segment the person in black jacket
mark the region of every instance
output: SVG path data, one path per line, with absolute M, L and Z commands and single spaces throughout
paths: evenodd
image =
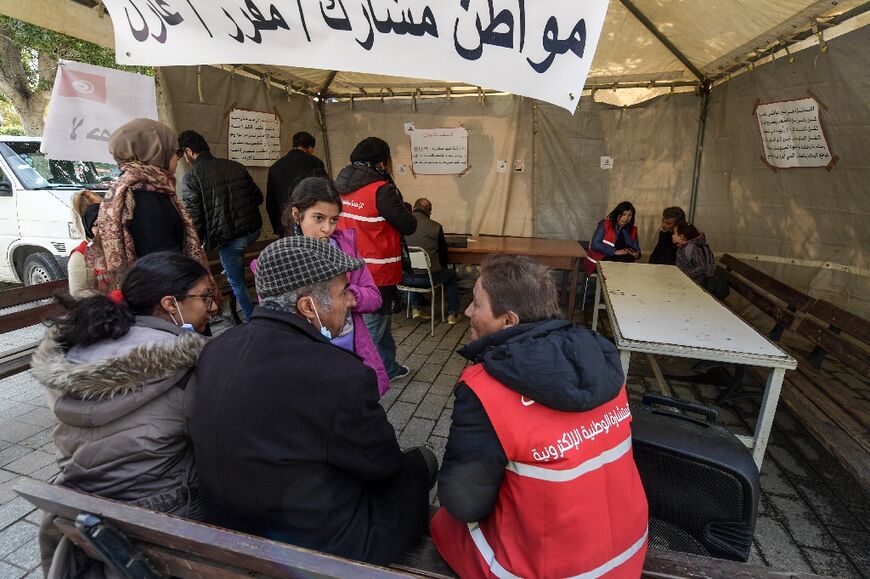
M 677 249 L 672 240 L 673 231 L 676 226 L 686 221 L 686 216 L 684 210 L 676 206 L 666 208 L 663 212 L 661 224 L 656 245 L 650 256 L 649 263 L 654 264 L 662 264 L 675 265 L 677 256 Z
M 193 169 L 183 179 L 182 196 L 206 250 L 217 249 L 228 281 L 246 320 L 250 319 L 253 307 L 246 285 L 244 266 L 244 251 L 260 237 L 262 222 L 259 207 L 263 202 L 262 193 L 245 167 L 236 161 L 214 157 L 205 139 L 195 131 L 187 130 L 179 135 L 179 149 Z
M 267 183 L 266 207 L 270 222 L 275 235 L 281 237 L 291 232 L 284 232 L 282 219 L 293 191 L 298 183 L 308 177 L 321 177 L 328 178 L 323 162 L 314 155 L 316 143 L 315 139 L 309 132 L 298 132 L 292 136 L 292 147 L 285 156 L 275 162 L 269 169 Z
M 307 236 L 288 236 L 269 245 L 259 256 L 255 287 L 261 300 L 249 323 L 228 330 L 210 342 L 201 355 L 196 372 L 197 395 L 190 428 L 196 455 L 196 467 L 206 508 L 205 522 L 309 548 L 377 564 L 388 564 L 415 543 L 428 525 L 428 496 L 437 468 L 436 455 L 424 447 L 402 452 L 379 399 L 375 372 L 354 354 L 329 342 L 340 333 L 356 298 L 348 289 L 347 273 L 364 267 L 364 261 Z

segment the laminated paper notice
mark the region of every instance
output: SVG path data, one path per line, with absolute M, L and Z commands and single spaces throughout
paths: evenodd
M 468 133 L 466 129 L 460 128 L 444 128 L 424 129 L 416 128 L 410 135 L 412 155 L 412 167 L 415 174 L 422 175 L 439 175 L 462 174 L 468 167 Z
M 765 161 L 774 167 L 781 168 L 808 167 L 826 167 L 832 162 L 832 156 L 821 126 L 819 116 L 819 105 L 813 97 L 804 99 L 763 104 L 757 107 L 756 114 L 762 139 Z
M 248 166 L 270 166 L 279 158 L 280 150 L 280 122 L 276 114 L 240 109 L 232 109 L 229 118 L 229 136 L 228 140 L 229 158 Z

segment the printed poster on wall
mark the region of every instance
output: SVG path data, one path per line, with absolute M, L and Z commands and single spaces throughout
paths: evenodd
M 58 66 L 47 116 L 40 151 L 53 159 L 115 163 L 108 149 L 108 142 L 111 135 L 118 127 L 136 118 L 157 119 L 156 92 L 153 77 L 66 60 L 60 60 Z
M 773 167 L 782 168 L 811 167 L 826 167 L 832 163 L 832 156 L 821 126 L 819 116 L 819 105 L 813 97 L 796 100 L 775 102 L 757 105 L 756 113 L 763 146 L 764 160 Z
M 270 166 L 280 157 L 280 121 L 276 114 L 242 109 L 233 109 L 229 116 L 229 136 L 228 140 L 229 158 L 248 166 Z
M 410 135 L 413 173 L 421 175 L 451 175 L 463 173 L 468 167 L 468 133 L 466 129 L 460 127 L 456 128 L 440 128 L 424 129 L 416 128 Z
M 594 56 L 608 8 L 608 0 L 550 0 L 546 2 L 511 0 L 421 2 L 414 0 L 102 0 L 112 18 L 115 35 L 115 52 L 119 63 L 155 66 L 213 64 L 268 64 L 462 82 L 540 99 L 574 112 Z

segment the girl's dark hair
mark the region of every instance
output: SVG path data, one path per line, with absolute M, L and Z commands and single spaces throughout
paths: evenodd
M 55 326 L 58 331 L 57 341 L 66 349 L 77 345 L 85 346 L 107 339 L 117 339 L 125 335 L 133 324 L 137 315 L 151 315 L 164 296 L 170 295 L 182 301 L 191 289 L 204 277 L 208 275 L 207 269 L 198 262 L 182 254 L 174 252 L 157 252 L 138 259 L 125 275 L 121 290 L 122 299 L 118 303 L 106 295 L 100 294 L 77 300 L 68 295 L 56 296 L 58 300 L 68 311 L 64 316 L 49 321 L 49 325 Z
M 684 222 L 677 224 L 674 229 L 678 235 L 681 235 L 685 237 L 687 241 L 693 239 L 697 238 L 700 234 L 699 230 L 692 224 Z
M 292 209 L 297 208 L 300 214 L 319 202 L 335 204 L 340 212 L 342 208 L 342 201 L 330 180 L 319 177 L 308 177 L 299 182 L 294 189 L 289 202 L 282 216 L 282 225 L 285 231 L 285 235 L 292 235 L 294 231 L 294 223 L 292 215 Z
M 629 231 L 634 227 L 636 214 L 636 211 L 632 203 L 627 201 L 623 201 L 616 206 L 608 215 L 607 217 L 615 228 L 617 227 L 618 219 L 624 211 L 630 210 L 632 213 L 631 221 L 625 226 Z

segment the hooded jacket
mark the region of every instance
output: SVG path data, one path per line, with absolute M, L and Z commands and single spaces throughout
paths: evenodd
M 376 207 L 379 214 L 403 236 L 413 234 L 417 227 L 417 220 L 404 206 L 404 201 L 400 192 L 393 182 L 388 180 L 376 192 Z M 335 181 L 335 189 L 340 195 L 344 196 L 376 181 L 385 181 L 384 177 L 369 167 L 358 165 L 348 165 L 341 170 Z
M 262 228 L 262 219 L 259 208 L 263 201 L 263 195 L 246 168 L 236 161 L 215 157 L 209 152 L 202 152 L 197 157 L 190 172 L 183 178 L 182 197 L 205 249 L 209 250 L 216 249 L 228 241 L 253 233 Z
M 521 576 L 558 577 L 612 570 L 614 577 L 638 576 L 646 550 L 647 502 L 631 452 L 630 429 L 621 421 L 630 419 L 622 372 L 615 347 L 597 334 L 558 319 L 515 326 L 470 343 L 461 353 L 479 364 L 465 370 L 457 393 L 451 430 L 439 480 L 439 497 L 443 507 L 431 522 L 433 542 L 451 567 L 462 577 Z
M 711 276 L 715 269 L 715 260 L 707 245 L 706 238 L 704 233 L 700 233 L 699 235 L 678 248 L 677 252 L 675 265 L 697 284 L 704 286 L 705 278 Z
M 57 341 L 57 331 L 50 328 L 34 354 L 31 365 L 34 376 L 45 386 L 48 403 L 58 421 L 54 436 L 60 472 L 54 482 L 84 492 L 182 516 L 197 517 L 201 508 L 193 465 L 194 457 L 186 426 L 193 406 L 194 388 L 186 382 L 206 341 L 201 335 L 184 332 L 169 322 L 150 316 L 138 317 L 128 333 L 116 340 L 107 340 L 85 347 L 73 347 L 66 352 Z M 61 536 L 49 521 L 44 521 L 40 539 L 46 577 L 51 558 Z M 52 576 L 67 576 L 55 568 Z

